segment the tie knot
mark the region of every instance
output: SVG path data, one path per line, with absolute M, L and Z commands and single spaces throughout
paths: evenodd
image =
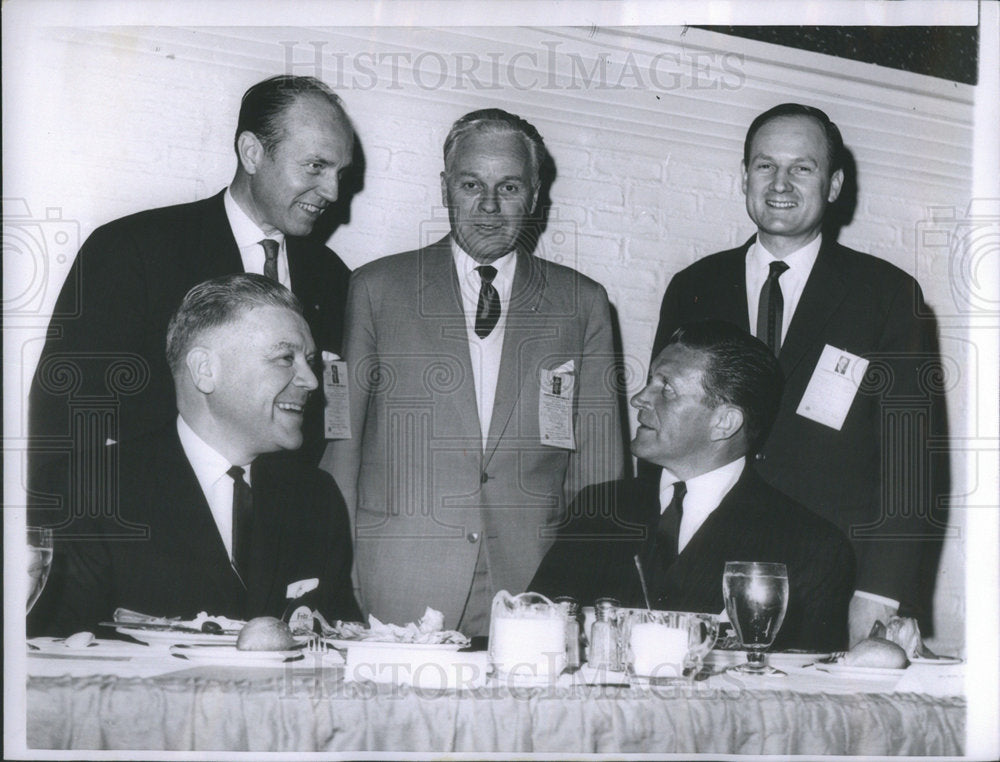
M 260 243 L 264 250 L 266 259 L 276 259 L 280 247 L 278 241 L 269 238 L 266 238 L 260 241 Z
M 685 482 L 679 481 L 673 484 L 674 490 L 671 503 L 677 505 L 679 509 L 686 495 L 687 489 Z
M 788 270 L 789 266 L 783 261 L 772 261 L 769 266 L 769 279 L 774 279 L 779 278 L 781 274 Z
M 480 274 L 482 281 L 486 284 L 491 284 L 495 278 L 498 272 L 495 267 L 488 265 L 482 265 L 475 268 Z
M 234 482 L 244 481 L 243 477 L 245 473 L 245 469 L 241 467 L 235 465 L 228 469 L 226 473 L 232 478 Z

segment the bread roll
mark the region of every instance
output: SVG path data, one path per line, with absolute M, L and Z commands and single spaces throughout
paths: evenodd
M 853 666 L 892 669 L 905 668 L 908 664 L 908 659 L 906 653 L 899 645 L 883 638 L 873 637 L 861 641 L 845 654 L 843 664 Z
M 257 651 L 278 651 L 290 649 L 296 645 L 288 624 L 281 620 L 271 617 L 260 617 L 249 620 L 241 630 L 238 636 L 236 646 L 238 650 Z

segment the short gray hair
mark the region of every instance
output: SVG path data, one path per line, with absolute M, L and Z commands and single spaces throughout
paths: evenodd
M 176 375 L 183 366 L 184 359 L 188 351 L 205 332 L 238 321 L 248 310 L 258 307 L 272 307 L 288 309 L 303 317 L 303 309 L 297 297 L 284 286 L 271 279 L 257 274 L 241 273 L 223 276 L 200 283 L 189 290 L 169 322 L 166 339 L 166 357 L 172 372 Z
M 445 170 L 447 175 L 450 159 L 459 142 L 469 134 L 475 132 L 485 134 L 517 134 L 524 144 L 529 156 L 533 184 L 537 188 L 540 183 L 540 172 L 547 155 L 543 139 L 535 127 L 521 117 L 496 108 L 478 110 L 465 115 L 454 123 L 445 141 L 443 151 Z

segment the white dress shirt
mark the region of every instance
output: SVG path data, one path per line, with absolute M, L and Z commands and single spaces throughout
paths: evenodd
M 783 301 L 781 336 L 783 342 L 806 283 L 817 258 L 822 242 L 821 234 L 803 247 L 781 259 L 789 268 L 779 278 Z M 746 276 L 749 325 L 752 333 L 756 330 L 758 309 L 761 290 L 768 276 L 770 263 L 778 260 L 758 240 L 748 250 L 746 257 Z
M 250 485 L 250 464 L 232 464 L 197 435 L 184 420 L 181 416 L 177 416 L 177 428 L 182 448 L 195 473 L 197 479 L 206 498 L 214 520 L 229 557 L 233 559 L 232 518 L 234 481 L 227 471 L 234 465 L 241 465 L 245 471 L 244 478 Z
M 451 238 L 451 248 L 460 286 L 463 309 L 466 320 L 470 354 L 481 430 L 482 445 L 485 451 L 491 421 L 501 360 L 506 321 L 516 266 L 516 254 L 512 252 L 488 263 L 498 271 L 493 283 L 498 293 L 501 306 L 501 314 L 497 324 L 488 336 L 482 340 L 475 332 L 475 325 L 482 279 L 476 268 L 481 265 L 466 252 Z
M 687 491 L 683 501 L 683 512 L 678 534 L 678 554 L 682 551 L 694 535 L 736 483 L 744 470 L 746 458 L 741 457 L 736 460 L 716 469 L 685 481 Z M 679 479 L 666 469 L 662 470 L 659 496 L 661 514 L 667 509 L 673 496 L 674 484 Z
M 223 197 L 226 214 L 242 259 L 244 272 L 264 275 L 265 252 L 260 242 L 265 237 L 277 241 L 279 245 L 277 267 L 279 282 L 287 288 L 291 289 L 291 283 L 287 255 L 285 237 L 283 233 L 276 229 L 264 231 L 248 216 L 233 197 L 228 187 Z

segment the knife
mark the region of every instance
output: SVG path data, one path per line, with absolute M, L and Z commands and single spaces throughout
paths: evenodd
M 155 631 L 189 633 L 204 635 L 229 635 L 238 634 L 239 630 L 223 630 L 217 633 L 207 633 L 201 629 L 176 624 L 158 623 L 142 623 L 138 622 L 134 623 L 124 622 L 100 622 L 99 625 L 108 627 Z

